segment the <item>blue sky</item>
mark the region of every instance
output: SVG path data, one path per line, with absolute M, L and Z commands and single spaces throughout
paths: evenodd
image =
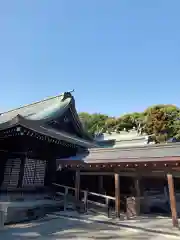
M 179 12 L 180 6 L 179 0 L 95 0 L 15 0 L 1 0 L 0 5 L 0 79 L 1 83 L 0 100 L 0 111 L 6 110 L 39 100 L 48 96 L 55 95 L 64 91 L 75 89 L 76 104 L 79 111 L 100 112 L 118 116 L 127 112 L 140 111 L 150 105 L 158 103 L 172 103 L 180 106 L 180 16 Z

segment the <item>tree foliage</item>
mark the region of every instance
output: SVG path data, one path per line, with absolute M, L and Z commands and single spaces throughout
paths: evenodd
M 134 128 L 148 134 L 153 136 L 157 143 L 164 142 L 173 137 L 180 140 L 180 109 L 173 105 L 166 105 L 160 104 L 162 105 L 158 105 L 152 106 L 148 108 L 143 112 L 136 112 L 123 115 L 119 117 L 115 117 L 109 116 L 99 113 L 90 114 L 85 112 L 79 113 L 80 118 L 85 128 L 89 133 L 93 135 L 106 132 L 112 133 L 110 132 L 114 131 L 119 132 L 124 129 L 129 130 Z

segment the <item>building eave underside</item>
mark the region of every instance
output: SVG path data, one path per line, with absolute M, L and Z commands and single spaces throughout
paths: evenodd
M 148 176 L 148 174 L 153 175 L 154 173 L 157 177 L 161 175 L 161 173 L 165 174 L 169 172 L 173 172 L 177 174 L 176 175 L 180 176 L 179 172 L 180 168 L 180 157 L 173 157 L 169 158 L 163 157 L 165 158 L 156 158 L 142 159 L 138 159 L 138 161 L 134 159 L 121 159 L 121 161 L 113 162 L 115 161 L 108 162 L 104 162 L 103 160 L 100 162 L 90 162 L 92 161 L 85 162 L 78 160 L 73 161 L 69 160 L 56 160 L 57 171 L 59 171 L 63 169 L 72 170 L 78 170 L 86 175 L 86 173 L 88 174 L 89 172 L 101 175 L 108 173 L 119 172 L 120 172 L 126 175 L 126 176 L 130 176 L 131 174 Z
M 19 115 L 7 122 L 0 124 L 0 131 L 1 131 L 17 126 L 21 126 L 28 129 L 36 132 L 43 135 L 54 138 L 54 139 L 61 140 L 87 148 L 96 147 L 96 144 L 91 142 L 71 135 L 61 131 L 58 131 L 44 124 L 44 121 L 38 120 L 29 120 Z

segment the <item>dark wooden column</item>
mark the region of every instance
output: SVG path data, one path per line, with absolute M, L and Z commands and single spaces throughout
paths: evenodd
M 26 160 L 26 156 L 24 155 L 20 157 L 21 161 L 20 170 L 19 175 L 18 186 L 16 187 L 21 188 L 23 187 L 24 170 Z
M 172 174 L 167 174 L 168 185 L 169 191 L 169 195 L 170 203 L 172 218 L 172 222 L 174 227 L 178 227 L 178 220 L 177 213 L 176 202 L 175 193 L 174 186 L 174 182 Z
M 77 201 L 79 201 L 80 189 L 80 171 L 78 170 L 76 170 L 75 181 L 75 197 Z
M 3 183 L 5 170 L 7 161 L 8 159 L 8 154 L 4 152 L 1 152 L 0 150 L 0 159 L 1 163 L 0 174 L 0 188 L 2 184 Z
M 102 193 L 103 193 L 103 176 L 101 174 L 98 178 L 99 184 L 99 192 Z
M 53 182 L 54 184 L 56 181 L 56 170 L 57 168 L 56 163 L 56 159 L 52 157 L 51 159 L 48 155 L 46 163 L 46 168 L 44 180 L 44 185 L 47 187 L 51 187 Z
M 118 173 L 116 173 L 114 174 L 115 184 L 115 207 L 116 217 L 120 217 L 120 178 Z
M 141 200 L 140 199 L 141 195 L 140 184 L 140 177 L 136 177 L 134 181 L 135 187 L 135 191 L 136 205 L 136 212 L 138 216 L 140 213 L 140 206 Z

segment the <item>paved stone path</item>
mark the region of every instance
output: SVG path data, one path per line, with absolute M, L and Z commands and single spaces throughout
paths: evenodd
M 143 239 L 152 240 L 163 240 L 180 239 L 179 237 L 169 236 L 141 230 L 132 228 L 132 229 L 116 226 L 118 225 L 113 225 L 106 223 L 99 223 L 88 218 L 82 220 L 78 219 L 73 219 L 69 217 L 51 215 L 44 219 L 38 220 L 31 223 L 23 224 L 18 224 L 13 226 L 5 227 L 5 229 L 0 231 L 0 239 L 13 240 L 17 240 L 34 239 L 43 240 L 74 239 L 108 239 L 139 240 Z

